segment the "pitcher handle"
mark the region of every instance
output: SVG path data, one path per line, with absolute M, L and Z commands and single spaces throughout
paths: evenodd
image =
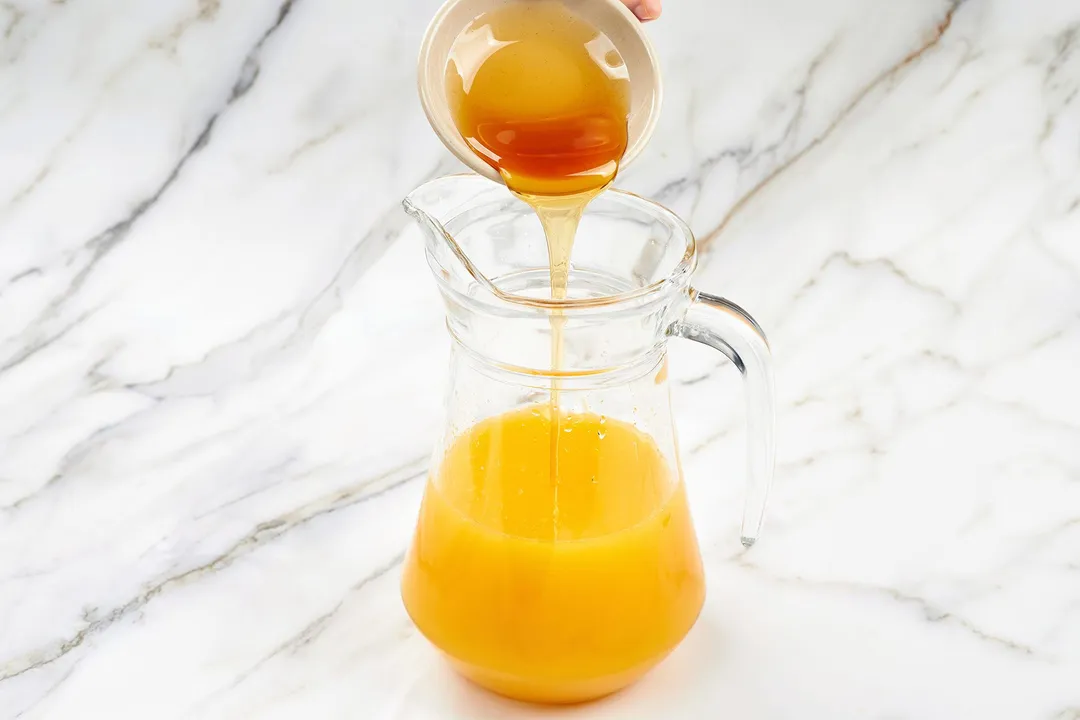
M 670 334 L 705 344 L 723 352 L 743 375 L 747 410 L 748 472 L 740 541 L 746 547 L 752 546 L 759 536 L 774 469 L 774 380 L 770 348 L 762 329 L 754 319 L 739 306 L 723 298 L 691 289 L 691 303 L 682 318 L 675 322 L 669 330 Z

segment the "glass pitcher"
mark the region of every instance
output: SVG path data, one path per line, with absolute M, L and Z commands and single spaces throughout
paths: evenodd
M 603 696 L 630 684 L 667 655 L 694 625 L 704 600 L 703 570 L 685 494 L 667 383 L 666 340 L 674 335 L 702 342 L 723 352 L 744 375 L 748 407 L 749 469 L 741 541 L 748 547 L 758 536 L 773 468 L 773 385 L 768 344 L 758 324 L 734 303 L 693 290 L 689 282 L 696 263 L 694 238 L 685 223 L 663 207 L 626 192 L 608 189 L 587 206 L 576 237 L 566 300 L 552 301 L 545 239 L 535 212 L 503 187 L 473 174 L 436 179 L 415 190 L 403 204 L 426 232 L 426 256 L 444 300 L 452 346 L 446 429 L 436 448 L 402 582 L 403 603 L 417 627 L 468 679 L 505 696 L 536 702 L 576 702 Z M 562 364 L 553 371 L 552 339 L 557 330 L 562 334 Z

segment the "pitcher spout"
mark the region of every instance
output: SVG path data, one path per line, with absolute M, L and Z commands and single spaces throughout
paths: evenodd
M 494 197 L 502 197 L 505 201 L 507 192 L 505 188 L 473 173 L 463 173 L 436 178 L 418 187 L 401 202 L 405 212 L 415 220 L 424 233 L 427 256 L 433 271 L 445 280 L 452 280 L 459 277 L 471 285 L 476 283 L 496 297 L 504 298 L 504 293 L 475 265 L 447 226 L 453 220 L 467 218 L 470 210 L 489 205 Z
M 618 305 L 624 310 L 652 305 L 665 306 L 674 318 L 690 299 L 686 293 L 695 263 L 693 236 L 685 223 L 667 209 L 622 190 L 609 189 L 590 202 L 581 219 L 570 264 L 567 299 L 552 298 L 549 250 L 544 230 L 533 208 L 505 187 L 472 173 L 439 177 L 420 186 L 403 200 L 404 209 L 423 231 L 427 260 L 444 294 L 508 312 L 568 313 Z

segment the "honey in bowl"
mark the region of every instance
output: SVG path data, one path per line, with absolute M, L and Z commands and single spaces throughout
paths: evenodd
M 627 145 L 630 85 L 625 64 L 611 40 L 555 0 L 529 0 L 509 3 L 474 20 L 455 40 L 447 68 L 447 98 L 458 130 L 475 153 L 499 172 L 508 188 L 533 207 L 543 227 L 548 247 L 552 298 L 565 299 L 571 252 L 580 217 L 587 203 L 614 179 Z M 562 354 L 561 327 L 557 316 L 552 323 L 552 370 L 560 370 Z
M 510 189 L 525 196 L 564 196 L 598 191 L 611 182 L 626 150 L 630 87 L 626 66 L 611 40 L 554 0 L 509 3 L 474 20 L 456 39 L 447 68 L 448 101 L 458 130 L 474 152 L 498 171 Z

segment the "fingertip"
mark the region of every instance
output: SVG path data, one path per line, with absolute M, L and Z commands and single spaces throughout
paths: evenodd
M 640 20 L 645 22 L 657 19 L 661 15 L 662 9 L 662 0 L 642 0 L 638 6 L 636 13 Z

